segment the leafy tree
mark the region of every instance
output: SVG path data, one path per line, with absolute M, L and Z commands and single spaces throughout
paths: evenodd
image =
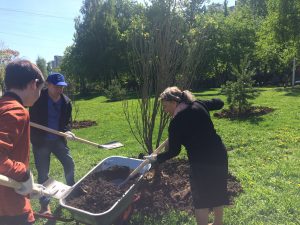
M 208 10 L 204 15 L 199 16 L 199 20 L 197 22 L 197 27 L 198 33 L 203 35 L 202 43 L 199 43 L 203 51 L 198 51 L 203 54 L 202 61 L 197 69 L 197 74 L 202 74 L 198 78 L 198 84 L 202 85 L 203 79 L 210 78 L 215 80 L 217 86 L 226 82 L 227 80 L 232 79 L 231 68 L 231 64 L 236 65 L 240 64 L 240 59 L 244 57 L 244 55 L 249 55 L 249 58 L 253 59 L 255 49 L 256 37 L 256 31 L 260 24 L 260 19 L 254 17 L 249 7 L 245 6 L 236 7 L 234 11 L 230 12 L 228 16 L 225 16 L 223 10 L 213 11 Z
M 298 28 L 300 25 L 300 5 L 299 1 L 288 0 L 286 1 L 276 0 L 268 2 L 268 15 L 257 33 L 258 39 L 256 46 L 256 56 L 261 62 L 261 69 L 267 73 L 276 74 L 283 82 L 287 83 L 289 75 L 291 72 L 291 67 L 293 59 L 299 57 L 300 47 L 300 32 Z
M 135 76 L 138 83 L 138 88 L 137 92 L 138 98 L 138 105 L 130 107 L 128 101 L 124 102 L 124 112 L 134 135 L 138 141 L 149 154 L 153 152 L 153 141 L 157 147 L 161 139 L 163 131 L 168 121 L 167 115 L 163 112 L 158 99 L 160 94 L 166 87 L 176 85 L 184 89 L 188 88 L 193 80 L 196 68 L 201 60 L 198 53 L 200 49 L 198 45 L 201 41 L 202 35 L 198 36 L 196 32 L 189 32 L 189 26 L 182 16 L 182 12 L 178 12 L 177 1 L 173 0 L 156 0 L 151 2 L 152 6 L 146 7 L 145 14 L 140 16 L 135 17 L 128 33 L 128 40 L 130 40 L 130 55 L 132 72 Z
M 45 59 L 39 56 L 36 61 L 36 64 L 41 71 L 44 76 L 44 77 L 48 75 L 46 61 Z
M 188 1 L 179 1 L 179 4 L 182 3 L 182 10 L 185 21 L 187 22 L 190 28 L 195 26 L 196 18 L 199 14 L 202 14 L 205 10 L 205 8 L 204 4 L 205 0 L 192 0 Z
M 6 47 L 5 47 L 3 43 L 0 43 L 0 83 L 2 91 L 4 91 L 4 79 L 5 67 L 6 65 L 17 57 L 18 57 L 19 53 L 18 51 L 10 49 Z
M 255 16 L 259 16 L 266 17 L 268 12 L 267 11 L 267 4 L 268 0 L 238 0 L 238 5 L 245 6 L 249 7 L 251 10 L 253 15 Z
M 65 49 L 64 56 L 61 63 L 60 68 L 63 74 L 65 74 L 68 78 L 73 93 L 75 93 L 78 91 L 82 94 L 88 93 L 87 92 L 86 79 L 87 79 L 84 75 L 80 76 L 84 71 L 83 66 L 79 61 L 79 57 L 74 46 L 73 44 L 73 46 L 69 46 Z
M 82 77 L 92 82 L 97 81 L 101 81 L 109 85 L 112 79 L 116 79 L 122 76 L 122 73 L 128 72 L 128 65 L 126 43 L 123 34 L 128 27 L 132 15 L 130 11 L 135 10 L 133 4 L 126 0 L 111 0 L 107 1 L 97 0 L 85 0 L 81 9 L 81 17 L 77 17 L 75 26 L 76 30 L 74 48 L 71 54 L 75 54 L 74 60 L 81 65 L 81 69 L 77 72 L 81 78 Z
M 227 41 L 224 34 L 225 28 L 224 29 L 225 23 L 224 24 L 225 18 L 223 12 L 217 13 L 208 13 L 197 16 L 196 21 L 196 27 L 192 29 L 188 32 L 196 36 L 197 46 L 198 50 L 195 56 L 201 59 L 199 63 L 196 68 L 195 82 L 194 82 L 192 87 L 196 89 L 206 84 L 203 82 L 208 79 L 215 79 L 216 74 L 220 74 L 224 72 L 224 62 L 226 59 L 225 54 L 223 51 L 222 46 L 226 46 L 225 42 Z

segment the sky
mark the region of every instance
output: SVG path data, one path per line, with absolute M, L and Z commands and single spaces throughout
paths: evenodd
M 83 0 L 0 0 L 0 48 L 9 48 L 20 52 L 19 57 L 35 62 L 38 56 L 43 58 L 48 62 L 54 59 L 54 55 L 63 55 L 66 47 L 72 45 L 73 41 L 73 36 L 75 32 L 74 21 L 75 18 L 80 15 L 80 10 Z M 211 0 L 210 3 L 223 3 L 225 0 Z M 234 5 L 234 0 L 228 0 L 228 5 L 230 6 Z

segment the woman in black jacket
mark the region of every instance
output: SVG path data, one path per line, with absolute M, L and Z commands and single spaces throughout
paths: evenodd
M 186 149 L 188 158 L 190 165 L 190 181 L 191 189 L 195 210 L 195 214 L 198 225 L 207 225 L 208 221 L 209 209 L 212 208 L 214 215 L 214 225 L 218 225 L 222 224 L 223 214 L 223 206 L 228 204 L 227 186 L 228 166 L 228 162 L 227 153 L 220 137 L 216 132 L 209 114 L 209 110 L 221 109 L 225 103 L 219 99 L 214 99 L 207 101 L 203 101 L 195 100 L 194 96 L 188 91 L 182 91 L 176 87 L 168 87 L 160 96 L 164 111 L 171 115 L 172 117 L 168 130 L 169 132 L 169 142 L 165 152 L 158 155 L 145 156 L 151 161 L 161 163 L 178 155 L 182 144 Z

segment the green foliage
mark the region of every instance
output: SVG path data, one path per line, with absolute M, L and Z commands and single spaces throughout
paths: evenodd
M 250 69 L 250 61 L 248 61 L 246 56 L 241 62 L 240 67 L 234 66 L 232 67 L 234 76 L 235 74 L 236 80 L 234 81 L 227 81 L 225 85 L 222 86 L 222 91 L 227 97 L 227 101 L 229 105 L 230 110 L 235 111 L 239 114 L 246 112 L 251 106 L 251 102 L 248 101 L 251 99 L 255 99 L 257 96 L 257 90 L 253 87 L 254 83 L 253 77 L 255 73 L 255 69 Z
M 1 46 L 0 44 L 0 81 L 1 91 L 5 90 L 4 89 L 4 81 L 5 71 L 5 67 L 8 63 L 12 61 L 17 57 L 19 56 L 19 52 L 8 48 L 4 47 L 2 42 L 0 42 Z
M 259 28 L 257 32 L 258 40 L 256 44 L 256 56 L 260 63 L 260 68 L 263 72 L 276 74 L 282 81 L 287 74 L 291 74 L 292 62 L 294 57 L 298 58 L 300 54 L 300 33 L 298 28 L 300 25 L 300 5 L 299 1 L 289 0 L 275 0 L 273 1 L 268 1 L 268 14 Z
M 227 1 L 224 1 L 224 6 L 220 4 L 204 4 L 204 0 L 179 1 L 169 0 L 152 0 L 144 4 L 137 2 L 125 0 L 85 0 L 81 9 L 81 14 L 76 20 L 75 25 L 76 31 L 72 48 L 65 51 L 65 62 L 62 67 L 75 78 L 73 83 L 78 83 L 82 94 L 87 93 L 87 84 L 102 82 L 107 87 L 113 79 L 122 79 L 128 75 L 133 73 L 131 64 L 140 64 L 141 57 L 132 61 L 133 56 L 136 51 L 144 50 L 143 54 L 152 54 L 158 57 L 147 59 L 154 74 L 157 73 L 162 74 L 169 70 L 159 71 L 152 63 L 161 60 L 161 64 L 166 64 L 160 54 L 162 49 L 168 50 L 171 46 L 155 39 L 159 35 L 166 40 L 177 39 L 170 45 L 177 45 L 181 47 L 176 49 L 176 54 L 184 57 L 175 57 L 174 53 L 170 52 L 179 63 L 172 67 L 173 78 L 190 79 L 185 76 L 191 73 L 197 77 L 193 85 L 193 89 L 197 89 L 206 85 L 208 80 L 212 86 L 219 86 L 232 78 L 230 70 L 231 64 L 237 65 L 244 55 L 248 55 L 257 69 L 255 78 L 267 83 L 272 77 L 281 82 L 287 82 L 287 77 L 291 74 L 292 62 L 293 58 L 299 58 L 300 52 L 300 32 L 298 28 L 300 24 L 300 2 L 296 0 L 239 0 L 234 8 L 226 8 Z M 187 74 L 180 71 L 186 60 L 190 60 L 190 70 Z M 172 28 L 169 33 L 162 25 L 171 21 L 167 18 L 172 18 Z M 157 48 L 147 49 L 146 41 L 153 44 Z M 140 43 L 139 47 L 130 45 L 136 41 Z M 136 77 L 135 83 L 141 82 Z M 136 40 L 137 35 L 141 38 Z M 180 30 L 180 35 L 176 35 Z
M 244 191 L 234 199 L 234 204 L 224 208 L 224 225 L 300 225 L 300 202 L 297 197 L 300 193 L 300 152 L 299 121 L 300 117 L 299 106 L 300 88 L 258 88 L 261 93 L 255 100 L 253 104 L 274 108 L 274 112 L 258 118 L 250 118 L 246 120 L 235 120 L 219 119 L 212 116 L 215 127 L 224 142 L 226 147 L 233 150 L 228 152 L 229 158 L 229 171 L 240 181 Z M 93 120 L 97 122 L 96 126 L 76 130 L 72 130 L 77 136 L 101 144 L 114 140 L 120 141 L 124 147 L 107 151 L 75 141 L 68 141 L 75 164 L 75 178 L 77 182 L 102 160 L 110 156 L 117 155 L 127 157 L 135 157 L 144 150 L 132 135 L 123 114 L 121 102 L 107 102 L 105 97 L 100 97 L 76 99 L 80 109 L 77 120 Z M 162 217 L 152 217 L 134 212 L 132 219 L 128 224 L 135 225 L 145 224 L 150 225 L 175 225 L 197 225 L 194 216 L 183 213 L 177 210 L 163 213 Z M 52 154 L 49 176 L 61 182 L 65 182 L 62 165 Z M 203 99 L 220 98 L 225 100 L 225 96 L 220 94 L 220 89 L 214 89 L 195 94 Z M 58 200 L 52 199 L 50 204 L 53 212 L 57 211 L 62 213 L 54 215 L 66 218 L 72 217 L 67 209 L 61 209 Z M 37 180 L 37 173 L 35 168 L 33 155 L 31 153 L 30 168 Z M 32 199 L 33 209 L 36 213 L 40 207 L 38 199 Z M 47 219 L 37 218 L 36 225 L 41 225 L 49 223 Z M 61 225 L 74 225 L 76 222 L 62 222 L 57 219 L 56 224 Z M 179 157 L 187 157 L 183 147 Z M 167 129 L 165 129 L 164 138 L 167 134 Z
M 238 4 L 241 4 L 241 6 L 245 6 L 250 7 L 251 10 L 254 16 L 260 16 L 265 17 L 267 14 L 267 1 L 269 0 L 239 0 Z
M 98 1 L 90 0 L 85 0 L 81 9 L 81 16 L 76 19 L 75 27 L 76 31 L 75 36 L 75 42 L 72 51 L 69 51 L 69 59 L 72 63 L 71 66 L 79 67 L 76 71 L 76 75 L 82 78 L 83 77 L 91 82 L 95 82 L 102 81 L 109 85 L 111 80 L 121 76 L 124 71 L 128 72 L 128 65 L 126 43 L 123 36 L 123 32 L 128 28 L 128 24 L 132 15 L 133 6 L 130 2 L 121 0 Z
M 107 89 L 104 90 L 104 93 L 106 97 L 112 101 L 116 101 L 124 99 L 126 92 L 126 91 L 123 87 L 122 89 L 121 83 L 117 80 L 112 80 L 111 84 L 109 85 Z
M 46 60 L 43 58 L 39 56 L 36 61 L 36 64 L 41 71 L 44 77 L 46 78 L 48 76 L 47 67 Z

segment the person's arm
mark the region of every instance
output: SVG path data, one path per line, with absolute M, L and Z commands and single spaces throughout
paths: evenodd
M 17 115 L 20 118 L 26 115 L 22 115 L 22 110 L 17 110 L 19 109 L 15 108 L 9 111 L 2 114 L 0 118 L 0 125 L 1 123 L 0 130 L 0 173 L 17 181 L 25 181 L 28 177 L 27 172 L 26 174 L 27 169 L 24 163 L 17 161 L 9 159 L 10 152 L 13 148 L 17 138 L 22 133 L 22 129 L 25 125 L 23 123 L 23 127 L 17 124 L 21 122 L 13 115 Z
M 205 105 L 209 111 L 214 110 L 219 110 L 223 108 L 224 104 L 224 103 L 221 99 L 215 98 L 214 98 L 210 100 L 204 100 L 198 101 L 201 103 Z
M 157 155 L 157 162 L 160 163 L 165 162 L 165 161 L 177 156 L 180 153 L 181 149 L 181 140 L 180 129 L 179 131 L 177 127 L 176 129 L 176 124 L 171 122 L 170 124 L 169 133 L 169 139 L 167 147 L 165 149 L 166 151 Z

